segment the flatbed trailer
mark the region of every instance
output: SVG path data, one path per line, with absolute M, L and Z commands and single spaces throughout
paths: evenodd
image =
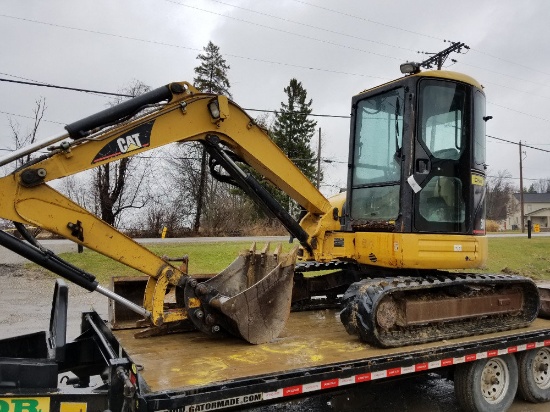
M 515 383 L 519 380 L 520 393 L 534 402 L 550 400 L 550 320 L 538 319 L 527 328 L 406 347 L 386 349 L 372 347 L 347 334 L 334 309 L 292 312 L 282 335 L 272 342 L 253 346 L 235 338 L 213 338 L 196 331 L 137 339 L 133 329 L 111 330 L 106 322 L 94 311 L 82 313 L 81 335 L 71 342 L 63 341 L 66 328 L 67 286 L 59 280 L 56 286 L 49 331 L 0 340 L 0 408 L 1 412 L 38 411 L 151 411 L 192 412 L 222 410 L 261 410 L 269 405 L 280 405 L 290 401 L 295 405 L 315 397 L 325 397 L 359 389 L 376 381 L 396 379 L 428 372 L 436 372 L 455 379 L 458 400 L 463 406 L 484 398 L 494 410 L 499 410 L 516 394 Z M 318 404 L 329 410 L 335 410 L 330 401 Z M 483 392 L 484 388 L 495 393 L 493 398 Z M 95 379 L 101 382 L 93 388 L 89 384 Z

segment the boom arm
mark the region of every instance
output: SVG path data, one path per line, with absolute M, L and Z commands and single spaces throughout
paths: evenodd
M 285 192 L 309 212 L 309 222 L 306 239 L 300 239 L 308 245 L 305 258 L 315 259 L 315 237 L 322 237 L 323 231 L 339 229 L 339 223 L 333 218 L 332 207 L 328 201 L 241 108 L 223 96 L 200 93 L 189 84 L 184 82 L 171 84 L 67 126 L 72 142 L 65 141 L 55 147 L 49 155 L 34 161 L 0 180 L 0 213 L 2 218 L 25 224 L 33 224 L 69 239 L 149 275 L 153 280 L 146 293 L 145 308 L 153 313 L 152 319 L 155 324 L 187 317 L 183 311 L 163 313 L 162 300 L 169 285 L 183 286 L 188 278 L 185 274 L 121 233 L 46 184 L 49 181 L 67 176 L 174 142 L 201 141 L 222 157 L 226 147 Z M 158 103 L 163 100 L 170 101 L 131 121 L 123 121 L 145 106 Z M 244 173 L 239 169 L 235 173 Z

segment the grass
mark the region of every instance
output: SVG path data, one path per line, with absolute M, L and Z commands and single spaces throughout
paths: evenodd
M 526 237 L 515 237 L 489 238 L 489 258 L 486 266 L 478 271 L 485 273 L 503 273 L 518 274 L 536 279 L 545 279 L 550 280 L 550 237 L 534 237 L 530 239 Z M 239 252 L 250 247 L 251 242 L 227 242 L 225 243 L 163 244 L 152 244 L 147 247 L 159 256 L 180 257 L 186 253 L 189 257 L 189 274 L 207 274 L 218 273 L 232 262 Z M 92 251 L 86 250 L 83 254 L 71 253 L 60 254 L 62 258 L 94 275 L 100 283 L 107 284 L 112 276 L 124 276 L 141 275 L 141 273 L 117 262 Z M 293 245 L 283 242 L 283 250 L 287 251 L 291 249 Z M 261 249 L 264 245 L 258 244 L 257 248 Z
M 251 248 L 251 242 L 226 242 L 222 243 L 196 243 L 174 244 L 155 244 L 147 245 L 148 249 L 159 256 L 178 257 L 189 255 L 189 274 L 211 274 L 218 273 L 226 267 L 238 256 L 239 252 Z M 59 256 L 72 264 L 94 275 L 99 282 L 106 285 L 112 276 L 138 276 L 143 274 L 118 262 L 86 248 L 83 253 L 64 253 Z M 289 250 L 293 247 L 285 241 L 282 245 L 284 252 Z M 257 250 L 261 250 L 265 245 L 257 243 Z M 174 266 L 179 266 L 179 262 L 173 262 Z M 270 250 L 274 250 L 276 245 L 272 245 Z M 32 263 L 31 266 L 37 267 Z
M 534 236 L 529 240 L 526 235 L 521 237 L 509 237 L 489 238 L 489 258 L 486 267 L 482 269 L 483 273 L 503 273 L 517 274 L 537 279 L 541 279 L 550 280 L 550 237 L 538 237 Z

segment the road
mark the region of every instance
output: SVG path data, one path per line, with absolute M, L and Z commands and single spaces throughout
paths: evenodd
M 0 246 L 0 280 L 2 284 L 0 291 L 0 299 L 2 306 L 0 313 L 0 338 L 10 337 L 47 329 L 49 320 L 52 293 L 54 288 L 55 276 L 45 273 L 25 270 L 23 266 L 15 263 L 23 261 Z M 448 412 L 460 411 L 455 396 L 452 382 L 432 373 L 411 379 L 392 381 L 381 384 L 374 384 L 362 389 L 360 394 L 351 399 L 347 396 L 328 399 L 336 410 L 363 410 L 378 411 L 395 410 L 413 412 L 435 411 Z M 107 320 L 108 299 L 96 293 L 90 293 L 74 285 L 69 285 L 69 306 L 67 339 L 72 340 L 79 334 L 80 313 L 92 309 L 96 310 L 103 318 Z M 259 238 L 197 238 L 175 239 L 144 239 L 139 242 L 149 243 L 241 241 L 276 242 L 287 241 L 289 237 L 263 237 Z M 549 411 L 550 405 L 534 405 L 517 399 L 510 410 L 512 412 L 538 412 Z M 76 246 L 71 242 L 60 240 L 51 240 L 41 242 L 56 253 L 76 251 Z M 301 405 L 299 409 L 274 407 L 266 409 L 270 411 L 292 411 L 317 410 L 316 404 L 312 401 L 311 405 Z
M 164 243 L 168 244 L 175 243 L 206 243 L 229 242 L 257 242 L 260 244 L 268 242 L 275 243 L 288 242 L 290 236 L 262 236 L 260 237 L 199 237 L 177 238 L 149 238 L 135 239 L 138 243 L 145 244 L 155 244 Z M 64 239 L 47 239 L 39 241 L 42 245 L 57 254 L 71 252 L 77 252 L 77 245 L 72 241 Z M 0 246 L 0 263 L 9 264 L 13 264 L 26 263 L 26 259 Z

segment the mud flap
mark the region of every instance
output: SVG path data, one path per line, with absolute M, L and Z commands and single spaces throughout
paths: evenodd
M 227 268 L 219 274 L 205 282 L 194 285 L 188 284 L 185 288 L 183 297 L 189 318 L 198 329 L 208 334 L 221 334 L 228 333 L 241 338 L 253 344 L 261 344 L 275 339 L 283 330 L 290 313 L 292 294 L 294 269 L 297 252 L 297 247 L 287 254 L 281 254 L 280 246 L 272 253 L 268 253 L 269 244 L 259 253 L 253 244 L 250 250 L 244 252 Z

